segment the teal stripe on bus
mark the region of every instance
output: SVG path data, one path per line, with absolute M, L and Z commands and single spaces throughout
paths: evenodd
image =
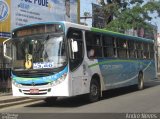
M 104 61 L 93 64 L 92 64 L 88 66 L 89 68 L 94 67 L 98 65 L 101 65 L 113 63 L 127 62 L 134 63 L 143 65 L 147 65 L 145 63 L 134 60 L 104 60 Z

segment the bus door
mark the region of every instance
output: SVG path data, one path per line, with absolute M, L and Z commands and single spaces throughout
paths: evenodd
M 69 59 L 70 73 L 71 71 L 70 75 L 71 81 L 72 79 L 71 84 L 72 88 L 70 88 L 72 93 L 72 95 L 76 95 L 81 94 L 83 90 L 82 86 L 83 78 L 84 71 L 82 70 L 84 69 L 83 65 L 84 51 L 83 36 L 83 32 L 81 30 L 73 28 L 69 28 L 67 36 L 68 40 L 69 48 Z

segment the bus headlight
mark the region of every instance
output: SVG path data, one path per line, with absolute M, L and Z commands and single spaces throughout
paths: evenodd
M 12 84 L 19 88 L 23 87 L 22 86 L 22 85 L 17 83 L 13 80 L 12 79 Z
M 59 84 L 64 81 L 67 75 L 66 73 L 61 76 L 61 77 L 54 81 L 49 84 L 52 86 L 54 86 Z

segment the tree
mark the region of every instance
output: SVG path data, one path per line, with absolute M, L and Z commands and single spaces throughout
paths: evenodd
M 114 31 L 120 32 L 125 30 L 134 29 L 144 28 L 149 30 L 152 27 L 146 22 L 152 20 L 151 14 L 156 14 L 156 17 L 160 17 L 160 0 L 151 0 L 147 2 L 146 0 L 106 0 L 108 2 L 106 3 L 105 4 L 104 0 L 101 0 L 101 2 L 102 8 L 105 14 L 106 24 L 106 29 L 108 29 Z

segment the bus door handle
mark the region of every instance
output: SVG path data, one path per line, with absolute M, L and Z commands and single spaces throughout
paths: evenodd
M 83 74 L 86 75 L 86 66 L 87 65 L 83 64 Z

